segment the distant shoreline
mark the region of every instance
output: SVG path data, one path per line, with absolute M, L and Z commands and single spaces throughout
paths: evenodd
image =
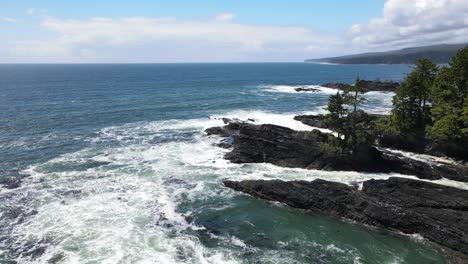
M 315 59 L 308 59 L 304 61 L 307 63 L 319 63 L 342 64 L 369 64 L 376 65 L 381 64 L 385 65 L 398 64 L 410 65 L 415 63 L 417 59 L 427 58 L 437 64 L 447 64 L 450 60 L 460 49 L 464 48 L 468 44 L 449 44 L 445 45 L 440 45 L 405 48 L 405 49 L 380 52 L 365 53 L 334 57 Z

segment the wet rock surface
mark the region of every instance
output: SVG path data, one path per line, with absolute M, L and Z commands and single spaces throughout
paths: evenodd
M 379 150 L 375 147 L 367 146 L 360 147 L 351 155 L 340 155 L 326 150 L 323 146 L 329 136 L 317 130 L 311 131 L 298 131 L 275 125 L 257 125 L 245 123 L 232 123 L 222 127 L 209 128 L 205 131 L 209 135 L 218 135 L 225 138 L 221 143 L 223 147 L 231 147 L 231 151 L 224 157 L 234 163 L 269 163 L 285 167 L 312 169 L 318 169 L 330 171 L 350 171 L 367 172 L 388 173 L 392 172 L 416 176 L 420 178 L 434 180 L 444 178 L 468 182 L 467 168 L 449 164 L 439 164 L 435 165 L 409 158 L 392 152 Z
M 396 82 L 389 81 L 367 80 L 362 80 L 360 81 L 361 85 L 366 92 L 376 91 L 385 92 L 394 92 L 400 87 L 400 83 Z M 334 89 L 345 90 L 351 87 L 351 85 L 350 84 L 338 83 L 325 83 L 327 84 L 322 84 L 321 86 Z
M 233 181 L 224 181 L 225 186 L 250 195 L 267 200 L 281 202 L 293 207 L 322 213 L 336 217 L 350 219 L 366 225 L 384 228 L 409 234 L 419 234 L 425 238 L 453 251 L 461 252 L 463 259 L 467 260 L 468 252 L 468 191 L 423 181 L 401 178 L 391 178 L 387 180 L 371 180 L 364 182 L 361 190 L 355 186 L 349 186 L 344 184 L 322 180 L 309 181 L 294 181 L 288 182 L 277 180 L 270 181 L 254 180 L 237 182 Z
M 295 88 L 295 91 L 298 92 L 320 92 L 321 90 L 316 88 L 302 87 L 298 87 L 300 88 Z

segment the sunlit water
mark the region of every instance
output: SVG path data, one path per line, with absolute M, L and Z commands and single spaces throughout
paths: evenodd
M 222 158 L 226 150 L 212 146 L 219 138 L 204 136 L 204 128 L 223 124 L 217 117 L 252 118 L 258 123 L 272 123 L 303 131 L 311 128 L 293 120 L 294 114 L 321 113 L 329 95 L 337 91 L 321 87 L 321 93 L 295 93 L 294 88 L 300 86 L 314 87 L 325 82 L 339 81 L 351 83 L 355 78 L 400 80 L 409 67 L 403 66 L 352 66 L 297 64 L 171 64 L 163 65 L 0 65 L 0 177 L 16 174 L 29 175 L 18 189 L 0 189 L 0 262 L 37 263 L 447 263 L 447 256 L 418 236 L 401 236 L 320 215 L 303 212 L 243 195 L 223 187 L 222 180 L 263 179 L 310 180 L 319 178 L 346 183 L 360 182 L 372 178 L 386 179 L 391 176 L 415 177 L 400 175 L 313 171 L 283 168 L 267 164 L 231 164 Z M 374 93 L 367 94 L 369 101 L 363 108 L 374 113 L 387 113 L 391 108 L 391 93 Z M 465 188 L 464 184 L 441 179 L 442 184 Z

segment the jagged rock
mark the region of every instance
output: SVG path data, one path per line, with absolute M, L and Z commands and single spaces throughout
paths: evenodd
M 323 128 L 328 128 L 324 121 L 325 116 L 323 115 L 299 115 L 301 116 L 296 116 L 295 115 L 294 120 L 302 122 L 304 124 L 308 125 L 312 127 Z
M 391 178 L 387 180 L 370 180 L 363 183 L 362 190 L 344 184 L 322 180 L 285 182 L 280 180 L 266 181 L 261 180 L 236 182 L 232 181 L 224 181 L 225 186 L 263 199 L 284 203 L 292 207 L 319 212 L 336 217 L 350 219 L 363 224 L 399 231 L 409 234 L 418 234 L 449 249 L 463 253 L 465 261 L 468 254 L 468 191 L 427 182 L 401 178 Z
M 298 92 L 320 92 L 321 90 L 316 88 L 300 87 L 299 88 L 295 88 L 295 91 Z
M 349 88 L 352 87 L 351 85 L 342 83 L 325 83 L 327 84 L 322 84 L 321 86 L 334 89 L 344 90 Z
M 300 115 L 294 117 L 294 120 L 302 122 L 302 123 L 310 126 L 319 128 L 330 129 L 330 128 L 325 122 L 325 115 Z M 353 112 L 349 114 L 353 116 L 354 124 L 358 125 L 362 123 L 367 123 L 370 121 L 376 121 L 384 117 L 384 115 L 373 114 L 369 114 L 361 110 L 356 111 L 358 112 Z
M 387 81 L 382 81 L 374 80 L 376 81 L 366 80 L 362 80 L 360 81 L 361 85 L 366 92 L 374 91 L 391 92 L 395 92 L 400 86 L 401 85 L 397 82 Z M 351 87 L 351 85 L 342 83 L 325 83 L 327 84 L 322 84 L 323 87 L 331 88 L 335 89 L 344 90 Z
M 271 163 L 279 166 L 312 169 L 319 169 L 331 171 L 352 171 L 386 173 L 392 172 L 413 175 L 420 178 L 434 180 L 444 178 L 468 182 L 467 168 L 449 164 L 441 164 L 436 166 L 420 161 L 412 159 L 393 153 L 379 150 L 371 146 L 359 146 L 354 153 L 345 155 L 328 150 L 324 145 L 330 135 L 322 133 L 317 130 L 311 132 L 305 131 L 298 131 L 275 125 L 258 125 L 242 123 L 232 123 L 224 127 L 210 128 L 206 130 L 208 135 L 214 134 L 230 138 L 232 142 L 232 150 L 224 157 L 234 163 Z
M 227 134 L 232 137 L 233 150 L 224 157 L 235 163 L 257 163 L 266 162 L 287 167 L 307 167 L 317 156 L 322 154 L 319 143 L 325 139 L 326 135 L 316 132 L 295 131 L 287 128 L 271 125 L 233 124 L 225 126 Z

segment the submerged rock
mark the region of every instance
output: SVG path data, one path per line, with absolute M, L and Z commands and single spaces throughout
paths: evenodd
M 3 172 L 5 171 L 0 171 L 0 186 L 2 186 L 8 189 L 15 189 L 21 186 L 21 182 L 22 182 L 24 178 L 28 177 L 30 175 L 23 174 L 16 170 L 11 170 L 13 171 L 9 171 Z
M 409 234 L 418 234 L 449 249 L 462 253 L 464 259 L 468 261 L 468 191 L 422 181 L 400 178 L 391 178 L 387 180 L 370 180 L 363 183 L 362 189 L 339 183 L 322 180 L 309 181 L 294 181 L 288 182 L 277 180 L 270 181 L 256 180 L 236 182 L 232 181 L 225 181 L 224 186 L 264 199 L 284 203 L 292 207 L 314 211 L 337 217 L 350 219 L 363 224 L 384 228 Z
M 318 130 L 310 131 L 298 131 L 275 125 L 258 125 L 242 123 L 232 123 L 223 127 L 210 128 L 206 130 L 208 135 L 217 135 L 229 138 L 233 149 L 224 157 L 234 163 L 271 163 L 279 166 L 309 169 L 319 169 L 331 171 L 350 171 L 388 173 L 392 172 L 413 175 L 420 178 L 434 180 L 444 178 L 468 182 L 468 177 L 466 168 L 448 164 L 441 164 L 436 166 L 420 161 L 412 159 L 390 152 L 381 151 L 371 146 L 361 146 L 353 153 L 349 155 L 338 154 L 327 149 L 323 144 L 330 135 L 322 133 Z
M 14 189 L 20 187 L 21 183 L 21 178 L 13 176 L 0 176 L 0 186 L 3 186 L 8 189 Z

